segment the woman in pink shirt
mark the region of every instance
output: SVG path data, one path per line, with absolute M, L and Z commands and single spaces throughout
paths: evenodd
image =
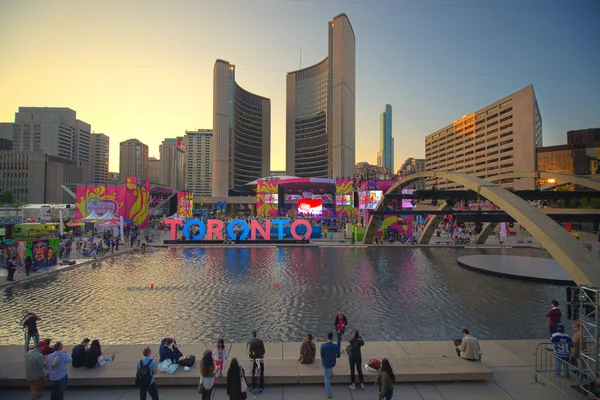
M 345 330 L 346 327 L 348 323 L 347 318 L 343 314 L 341 309 L 338 309 L 334 324 L 337 332 L 337 345 L 341 348 L 342 335 L 344 334 Z

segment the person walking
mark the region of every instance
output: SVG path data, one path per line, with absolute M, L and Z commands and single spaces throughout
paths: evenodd
M 140 386 L 140 400 L 146 400 L 147 394 L 148 392 L 152 400 L 159 400 L 159 396 L 157 388 L 154 377 L 158 370 L 157 367 L 157 363 L 155 357 L 151 357 L 152 352 L 150 347 L 146 347 L 143 351 L 143 358 L 137 362 L 137 368 L 136 379 L 142 369 L 147 368 L 147 372 L 150 376 L 148 387 Z
M 229 397 L 229 400 L 245 400 L 247 397 L 247 387 L 244 368 L 240 367 L 237 358 L 232 358 L 230 366 L 227 373 L 227 393 Z
M 330 399 L 332 395 L 330 384 L 330 379 L 333 373 L 333 369 L 336 364 L 336 358 L 340 357 L 340 347 L 333 343 L 333 332 L 329 332 L 327 335 L 327 342 L 321 345 L 320 353 L 321 357 L 321 362 L 324 369 L 324 378 L 326 395 Z
M 222 377 L 222 372 L 224 364 L 224 363 L 227 359 L 228 355 L 227 353 L 227 349 L 225 348 L 224 339 L 219 339 L 218 338 L 217 347 L 214 352 L 215 362 L 217 366 L 219 377 Z
M 250 358 L 253 360 L 252 377 L 252 388 L 250 391 L 251 394 L 254 394 L 256 387 L 256 380 L 255 375 L 257 372 L 261 374 L 260 375 L 259 393 L 264 393 L 264 359 L 265 349 L 263 341 L 257 337 L 257 333 L 255 329 L 252 333 L 253 338 L 251 340 L 248 345 L 249 349 L 248 353 Z
M 71 357 L 67 354 L 63 352 L 63 346 L 61 342 L 56 342 L 54 346 L 54 352 L 47 357 L 46 365 L 49 372 L 49 377 L 51 384 L 51 400 L 63 400 L 67 385 L 68 380 L 67 371 L 67 363 L 71 363 L 72 361 Z
M 351 385 L 348 387 L 352 390 L 355 390 L 355 368 L 357 371 L 361 390 L 364 390 L 364 382 L 362 370 L 361 366 L 362 364 L 362 360 L 361 347 L 364 346 L 364 342 L 358 330 L 356 330 L 353 339 L 351 339 L 348 351 L 349 357 L 349 361 L 351 377 Z
M 32 349 L 25 356 L 25 373 L 26 379 L 30 384 L 30 392 L 32 400 L 36 400 L 41 394 L 45 385 L 45 368 L 44 357 L 40 350 L 44 345 L 41 342 L 36 345 L 36 348 Z
M 199 365 L 200 369 L 200 380 L 198 388 L 199 394 L 200 392 L 202 396 L 202 400 L 211 400 L 212 390 L 214 386 L 215 381 L 215 377 L 218 372 L 213 359 L 212 351 L 206 350 L 204 353 Z
M 384 358 L 381 364 L 381 369 L 378 377 L 377 382 L 379 386 L 379 400 L 391 400 L 393 395 L 393 386 L 395 382 L 395 377 L 390 363 L 388 359 Z
M 336 329 L 337 333 L 337 342 L 338 348 L 341 348 L 342 336 L 344 334 L 348 321 L 345 315 L 343 315 L 342 309 L 338 309 L 337 314 L 335 318 L 334 325 Z
M 27 256 L 25 259 L 25 268 L 26 276 L 30 276 L 31 266 L 32 268 L 33 262 L 31 256 Z
M 547 318 L 549 318 L 549 331 L 551 336 L 557 332 L 557 327 L 561 322 L 562 316 L 562 312 L 558 307 L 560 303 L 556 300 L 551 300 L 551 309 L 546 315 Z

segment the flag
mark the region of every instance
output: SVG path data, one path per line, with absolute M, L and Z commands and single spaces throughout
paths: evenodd
M 120 231 L 120 240 L 123 241 L 124 241 L 124 221 L 122 216 L 119 217 Z
M 63 225 L 64 227 L 63 221 L 63 217 L 62 210 L 63 209 L 59 210 L 60 220 L 59 233 L 61 237 L 64 235 L 64 230 Z

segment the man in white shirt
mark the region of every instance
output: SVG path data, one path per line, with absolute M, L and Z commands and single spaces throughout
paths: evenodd
M 470 336 L 470 331 L 466 328 L 462 330 L 462 339 L 460 343 L 456 345 L 457 355 L 462 358 L 466 360 L 473 361 L 481 361 L 481 353 L 479 344 L 476 338 Z

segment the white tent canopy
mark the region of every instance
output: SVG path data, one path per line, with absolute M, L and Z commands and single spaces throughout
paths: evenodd
M 92 213 L 86 217 L 81 219 L 82 221 L 87 222 L 93 222 L 99 220 L 100 218 L 96 213 L 95 211 L 92 211 Z
M 103 216 L 98 218 L 99 221 L 107 221 L 113 219 L 117 219 L 117 218 L 109 209 Z

